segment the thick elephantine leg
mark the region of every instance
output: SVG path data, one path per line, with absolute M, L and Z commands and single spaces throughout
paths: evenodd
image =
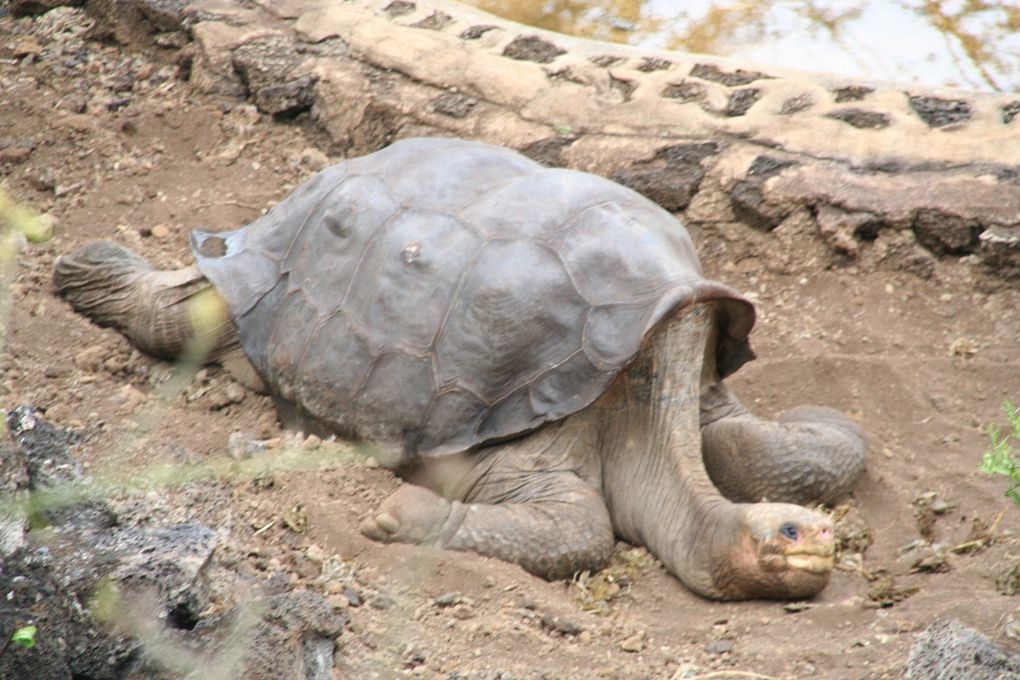
M 577 571 L 601 568 L 607 562 L 615 542 L 607 510 L 599 493 L 570 470 L 528 469 L 493 466 L 481 477 L 469 473 L 467 484 L 452 485 L 471 488 L 464 501 L 449 500 L 424 487 L 405 483 L 361 527 L 363 533 L 376 540 L 425 544 L 453 550 L 471 551 L 518 564 L 531 573 L 547 579 L 568 578 Z
M 235 328 L 227 315 L 225 303 L 194 266 L 172 271 L 159 271 L 133 252 L 115 243 L 100 241 L 86 246 L 58 259 L 55 265 L 53 279 L 57 293 L 62 296 L 78 311 L 100 325 L 112 327 L 124 334 L 133 344 L 146 353 L 165 359 L 176 359 L 186 350 L 203 352 L 205 361 L 232 359 L 240 352 Z
M 776 421 L 759 419 L 748 411 L 724 385 L 715 382 L 702 396 L 702 449 L 706 467 L 713 481 L 729 499 L 740 502 L 756 502 L 762 500 L 803 504 L 819 503 L 833 504 L 847 495 L 865 466 L 866 446 L 859 427 L 843 413 L 827 407 L 801 406 L 782 413 Z

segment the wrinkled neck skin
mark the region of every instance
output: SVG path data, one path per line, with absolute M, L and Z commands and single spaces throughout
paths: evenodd
M 598 405 L 603 426 L 600 449 L 602 486 L 616 533 L 628 541 L 646 545 L 686 586 L 707 597 L 725 599 L 738 596 L 723 585 L 735 578 L 731 554 L 741 540 L 742 508 L 723 497 L 713 485 L 702 463 L 698 405 L 703 384 L 714 382 L 714 360 L 704 361 L 706 354 L 714 357 L 713 312 L 711 305 L 699 305 L 666 322 L 657 332 L 652 345 L 617 381 Z

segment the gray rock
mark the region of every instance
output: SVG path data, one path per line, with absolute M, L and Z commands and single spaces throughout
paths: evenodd
M 21 540 L 0 563 L 0 632 L 28 624 L 39 626 L 36 648 L 9 648 L 0 658 L 0 678 L 120 680 L 208 677 L 209 669 L 232 664 L 233 677 L 263 680 L 282 678 L 332 680 L 334 641 L 346 623 L 321 596 L 308 592 L 284 593 L 257 599 L 205 620 L 200 617 L 210 607 L 207 569 L 218 541 L 212 529 L 196 524 L 165 526 L 125 526 L 103 499 L 90 499 L 32 513 L 48 522 L 45 543 L 24 532 L 25 518 L 8 512 L 10 535 Z M 9 414 L 8 427 L 15 442 L 0 447 L 0 493 L 83 488 L 80 467 L 69 451 L 75 436 L 44 421 L 37 410 L 22 406 Z
M 234 431 L 228 437 L 228 455 L 235 460 L 245 460 L 251 458 L 255 455 L 264 454 L 268 449 L 265 441 L 259 440 L 255 437 L 254 433 L 242 431 Z
M 82 468 L 70 452 L 70 447 L 79 441 L 73 433 L 59 429 L 42 419 L 40 411 L 30 406 L 19 406 L 7 414 L 7 427 L 15 446 L 8 449 L 9 444 L 3 444 L 0 448 L 6 451 L 3 455 L 4 466 L 23 466 L 28 477 L 23 489 L 38 492 L 56 489 L 66 489 L 70 485 L 82 484 Z M 102 501 L 85 499 L 73 503 L 59 502 L 38 510 L 34 519 L 34 523 L 82 530 L 94 527 L 110 527 L 116 520 L 110 508 Z
M 274 115 L 291 115 L 310 109 L 314 99 L 314 88 L 317 78 L 309 74 L 295 74 L 303 59 L 293 39 L 278 36 L 270 36 L 246 42 L 234 50 L 232 58 L 233 65 L 259 110 Z
M 78 437 L 43 420 L 38 410 L 22 405 L 7 415 L 7 426 L 13 441 L 0 445 L 0 492 L 9 505 L 0 517 L 0 537 L 6 554 L 0 562 L 0 631 L 10 631 L 19 625 L 36 625 L 40 631 L 34 649 L 10 648 L 0 659 L 0 678 L 86 678 L 97 680 L 123 678 L 139 660 L 142 644 L 128 635 L 103 626 L 92 609 L 98 592 L 119 594 L 103 603 L 114 608 L 105 617 L 115 622 L 141 617 L 164 622 L 171 628 L 190 628 L 209 605 L 204 570 L 217 542 L 211 529 L 193 524 L 159 527 L 120 526 L 119 518 L 102 498 L 92 498 L 70 449 Z M 26 533 L 26 508 L 16 502 L 32 491 L 44 506 L 31 508 L 32 525 L 47 530 Z
M 976 251 L 980 243 L 979 236 L 982 232 L 982 225 L 976 220 L 963 218 L 932 209 L 921 209 L 915 215 L 912 227 L 919 242 L 928 249 L 938 254 L 965 255 Z
M 1004 278 L 1011 279 L 1020 278 L 1020 227 L 1011 227 L 995 226 L 985 230 L 979 235 L 980 253 L 982 259 L 991 270 Z
M 734 647 L 733 641 L 728 639 L 720 639 L 718 640 L 713 640 L 706 644 L 705 649 L 709 654 L 716 655 L 727 654 L 732 652 Z
M 84 606 L 91 593 L 68 590 L 60 581 L 58 571 L 61 566 L 60 559 L 45 547 L 29 545 L 0 561 L 0 630 L 11 631 L 22 625 L 37 625 L 36 645 L 29 649 L 12 646 L 0 658 L 0 678 L 44 680 L 87 678 L 91 680 L 113 680 L 121 678 L 138 650 L 138 644 L 126 637 L 112 634 L 94 621 Z
M 24 544 L 24 533 L 27 526 L 27 514 L 23 502 L 27 494 L 29 478 L 26 462 L 13 445 L 0 445 L 0 561 L 13 553 Z
M 199 644 L 214 658 L 222 658 L 226 655 L 236 656 L 239 665 L 230 677 L 242 677 L 248 680 L 277 680 L 283 678 L 300 678 L 304 680 L 331 680 L 334 663 L 334 639 L 341 634 L 346 621 L 342 615 L 334 613 L 324 598 L 310 591 L 299 591 L 258 599 L 224 614 L 199 623 L 194 630 L 183 634 Z M 243 646 L 243 652 L 237 655 L 238 645 Z
M 29 16 L 43 14 L 58 7 L 81 5 L 84 1 L 64 0 L 9 0 L 7 4 L 9 12 L 15 16 Z
M 997 645 L 983 635 L 950 618 L 939 618 L 923 632 L 911 650 L 905 675 L 906 680 L 952 680 L 965 678 L 969 680 L 997 680 L 1020 677 L 1020 655 Z
M 585 629 L 570 618 L 551 612 L 547 612 L 542 615 L 541 622 L 542 626 L 548 630 L 571 636 L 577 636 Z

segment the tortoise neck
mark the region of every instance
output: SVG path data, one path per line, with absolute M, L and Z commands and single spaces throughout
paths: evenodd
M 616 533 L 630 541 L 645 544 L 686 586 L 708 597 L 724 597 L 716 583 L 729 569 L 728 556 L 739 539 L 741 510 L 719 493 L 708 476 L 702 458 L 699 412 L 703 360 L 713 346 L 713 311 L 710 305 L 699 305 L 666 322 L 657 330 L 652 347 L 641 355 L 617 381 L 607 403 L 614 413 L 605 415 L 602 482 Z

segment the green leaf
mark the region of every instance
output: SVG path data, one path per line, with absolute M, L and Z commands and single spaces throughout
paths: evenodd
M 37 631 L 37 626 L 25 626 L 15 630 L 10 640 L 15 644 L 27 649 L 35 646 L 35 635 Z
M 1003 434 L 999 428 L 993 425 L 988 428 L 988 432 L 991 442 L 991 448 L 984 453 L 980 466 L 980 470 L 986 473 L 1000 475 L 1008 478 L 1011 483 L 1004 495 L 1020 506 L 1020 460 L 1011 443 L 1014 439 L 1020 441 L 1020 410 L 1007 400 L 1002 407 L 1009 422 L 1012 433 Z

